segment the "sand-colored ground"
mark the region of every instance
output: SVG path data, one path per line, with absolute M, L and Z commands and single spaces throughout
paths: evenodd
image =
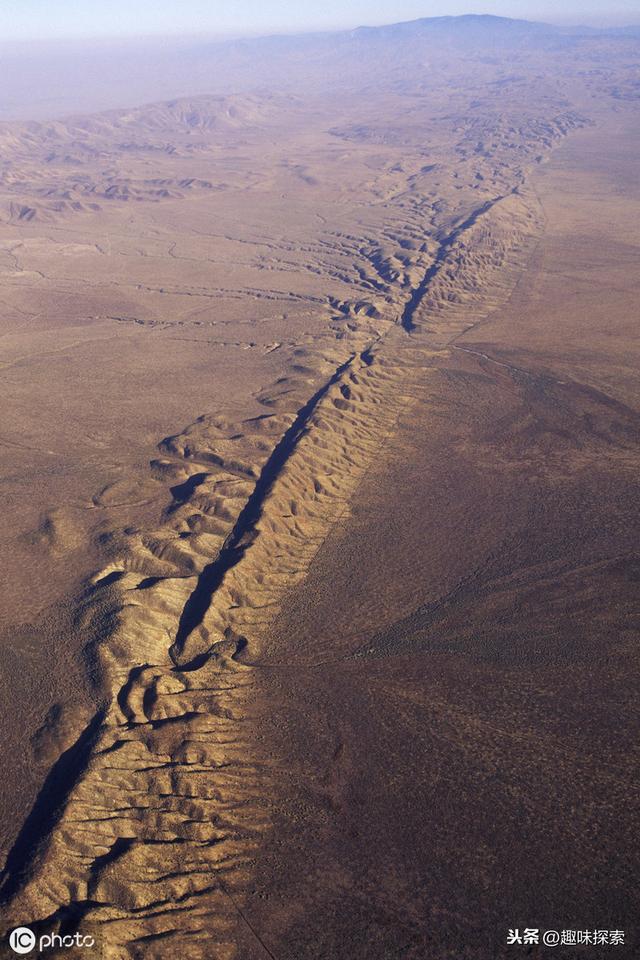
M 510 957 L 506 932 L 517 924 L 552 929 L 627 929 L 626 956 L 634 956 L 639 812 L 637 800 L 638 561 L 638 356 L 631 332 L 637 318 L 638 186 L 629 182 L 640 129 L 626 115 L 599 129 L 578 133 L 532 178 L 545 214 L 545 231 L 509 303 L 445 350 L 362 486 L 350 518 L 332 529 L 301 589 L 291 594 L 256 665 L 257 682 L 275 719 L 267 736 L 283 788 L 248 911 L 275 956 Z
M 0 557 L 9 574 L 3 588 L 3 889 L 6 923 L 30 922 L 37 930 L 91 931 L 105 957 L 469 957 L 503 956 L 508 925 L 630 926 L 632 913 L 632 713 L 638 414 L 633 340 L 639 198 L 632 171 L 640 131 L 629 78 L 629 44 L 581 41 L 517 55 L 434 51 L 438 80 L 398 78 L 394 58 L 363 89 L 194 98 L 46 124 L 9 124 L 3 130 L 0 236 L 4 526 Z

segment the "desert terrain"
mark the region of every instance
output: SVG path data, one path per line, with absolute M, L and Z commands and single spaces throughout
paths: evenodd
M 638 39 L 633 32 L 591 34 L 486 18 L 444 19 L 370 30 L 232 45 L 221 54 L 216 84 L 201 49 L 193 94 L 62 116 L 10 119 L 0 125 L 0 487 L 3 496 L 0 703 L 3 779 L 0 789 L 1 926 L 94 936 L 96 958 L 459 958 L 545 957 L 554 950 L 507 947 L 508 928 L 625 929 L 626 944 L 607 949 L 623 957 L 637 950 L 637 711 L 639 410 L 637 316 L 640 233 Z M 562 957 L 583 957 L 585 950 L 563 946 Z

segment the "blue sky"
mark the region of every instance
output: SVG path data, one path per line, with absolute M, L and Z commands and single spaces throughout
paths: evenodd
M 0 0 L 0 39 L 39 39 L 99 36 L 103 37 L 205 32 L 209 34 L 258 33 L 339 27 L 399 21 L 419 17 L 473 12 L 555 21 L 590 23 L 640 23 L 640 0 L 496 0 L 368 0 L 321 0 L 311 3 L 300 0 Z

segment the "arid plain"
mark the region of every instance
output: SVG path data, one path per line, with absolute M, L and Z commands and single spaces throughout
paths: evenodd
M 633 957 L 638 863 L 637 757 L 639 413 L 637 313 L 640 235 L 638 38 L 630 35 L 586 35 L 482 18 L 462 18 L 271 44 L 250 89 L 242 47 L 227 57 L 228 90 L 56 120 L 0 124 L 0 381 L 3 507 L 0 826 L 4 929 L 25 922 L 35 930 L 91 933 L 105 958 L 466 958 L 511 957 L 506 930 L 515 926 L 626 929 L 628 942 L 614 954 Z

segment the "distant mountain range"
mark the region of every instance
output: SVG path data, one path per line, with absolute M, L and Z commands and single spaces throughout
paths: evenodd
M 523 54 L 546 52 L 560 54 L 584 43 L 632 42 L 640 38 L 640 25 L 616 28 L 568 27 L 486 15 L 467 15 L 456 17 L 433 17 L 375 27 L 364 26 L 351 30 L 217 41 L 180 38 L 152 41 L 93 42 L 0 45 L 0 62 L 5 80 L 0 95 L 0 119 L 47 119 L 73 113 L 132 106 L 145 102 L 203 94 L 245 93 L 268 88 L 294 92 L 337 89 L 409 76 L 411 70 L 422 70 L 429 59 L 432 71 L 440 56 L 500 56 L 514 65 Z M 606 59 L 604 48 L 598 56 Z
M 618 36 L 630 34 L 636 36 L 640 35 L 640 25 L 615 28 L 598 28 L 586 26 L 568 26 L 488 15 L 469 14 L 460 16 L 448 16 L 424 18 L 375 27 L 360 27 L 352 33 L 397 37 L 401 38 L 410 35 L 432 36 L 445 34 L 450 35 L 452 30 L 459 35 L 472 36 L 482 39 L 490 36 L 519 37 L 528 38 L 546 36 Z
M 579 25 L 569 26 L 482 14 L 469 14 L 458 16 L 429 17 L 376 26 L 361 26 L 351 30 L 293 35 L 282 34 L 239 40 L 232 44 L 237 47 L 259 46 L 263 44 L 298 45 L 307 47 L 317 44 L 328 43 L 345 47 L 355 41 L 400 41 L 444 39 L 449 42 L 466 44 L 470 42 L 491 43 L 499 42 L 510 43 L 520 40 L 530 41 L 563 38 L 640 37 L 640 24 L 621 27 L 599 28 Z

